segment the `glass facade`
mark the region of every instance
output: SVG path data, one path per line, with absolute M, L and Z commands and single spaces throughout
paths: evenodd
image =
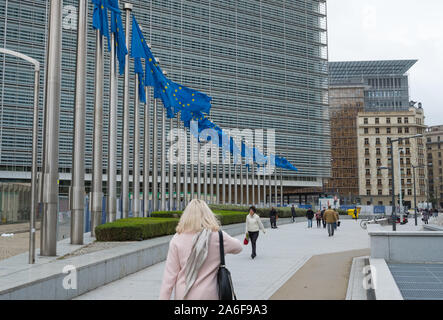
M 358 84 L 365 85 L 365 110 L 370 111 L 407 111 L 409 108 L 409 85 L 407 72 L 418 60 L 389 60 L 387 61 L 363 61 L 341 62 L 329 62 L 330 81 L 331 85 Z
M 326 0 L 289 0 L 281 1 L 261 0 L 181 0 L 132 0 L 136 17 L 147 39 L 151 42 L 154 55 L 160 59 L 162 66 L 172 80 L 204 92 L 213 97 L 212 120 L 223 128 L 276 129 L 276 153 L 285 157 L 300 169 L 298 173 L 285 172 L 285 180 L 302 181 L 317 181 L 330 176 L 330 136 L 328 102 L 328 72 L 326 16 Z M 0 56 L 0 144 L 1 148 L 0 171 L 29 171 L 31 166 L 32 92 L 33 75 L 29 66 L 12 58 Z M 7 48 L 21 52 L 39 60 L 44 67 L 48 1 L 34 0 L 0 0 L 0 43 Z M 60 127 L 60 171 L 69 173 L 71 168 L 75 71 L 77 0 L 64 0 L 63 23 L 62 88 Z M 88 48 L 86 168 L 89 174 L 92 166 L 92 152 L 95 34 L 91 26 L 88 35 Z M 106 169 L 108 108 L 109 55 L 105 52 L 104 153 L 103 164 Z M 123 86 L 123 77 L 119 77 L 118 128 L 118 169 L 121 161 Z M 40 101 L 43 109 L 44 80 L 42 75 Z M 89 0 L 89 27 L 92 17 L 92 5 Z M 132 73 L 131 84 L 135 80 Z M 131 109 L 133 104 L 131 93 Z

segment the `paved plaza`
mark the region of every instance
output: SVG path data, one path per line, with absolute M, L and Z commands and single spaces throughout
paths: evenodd
M 238 299 L 245 300 L 264 300 L 268 299 L 289 280 L 293 277 L 295 273 L 309 261 L 313 256 L 355 250 L 369 249 L 369 238 L 366 230 L 362 229 L 358 223 L 352 220 L 343 220 L 334 237 L 329 237 L 325 228 L 317 229 L 314 222 L 313 229 L 308 229 L 306 221 L 281 226 L 276 229 L 268 229 L 266 234 L 260 234 L 257 244 L 257 256 L 253 261 L 250 256 L 251 252 L 250 246 L 245 246 L 240 254 L 227 256 L 227 266 L 231 272 Z M 75 299 L 158 299 L 165 263 L 162 262 L 80 296 Z M 347 279 L 341 277 L 341 287 L 347 284 Z M 243 235 L 235 237 L 243 242 Z

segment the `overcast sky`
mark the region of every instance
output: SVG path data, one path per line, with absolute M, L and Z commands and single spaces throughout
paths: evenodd
M 443 0 L 328 0 L 329 61 L 412 59 L 418 59 L 417 64 L 410 69 L 410 99 L 423 103 L 427 125 L 443 125 Z

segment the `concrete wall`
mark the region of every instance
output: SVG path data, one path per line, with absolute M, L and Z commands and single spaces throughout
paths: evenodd
M 373 229 L 368 231 L 370 237 L 371 259 L 384 259 L 388 262 L 401 263 L 443 263 L 443 231 L 383 231 Z

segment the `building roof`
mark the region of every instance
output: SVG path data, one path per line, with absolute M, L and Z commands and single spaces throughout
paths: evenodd
M 419 60 L 381 60 L 379 61 L 356 61 L 334 62 L 329 62 L 329 71 L 331 80 L 359 78 L 377 76 L 382 76 L 403 75 Z

